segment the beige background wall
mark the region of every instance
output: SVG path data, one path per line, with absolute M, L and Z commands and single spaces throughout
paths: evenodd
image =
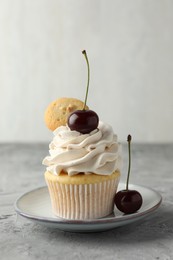
M 44 110 L 48 103 L 59 97 L 66 96 L 84 99 L 86 80 L 86 65 L 81 52 L 84 48 L 87 50 L 91 66 L 91 78 L 90 91 L 88 99 L 88 105 L 99 114 L 101 120 L 111 124 L 122 142 L 126 139 L 127 134 L 132 133 L 136 142 L 173 142 L 173 136 L 173 13 L 173 1 L 169 0 L 73 0 L 0 0 L 0 141 L 48 141 L 52 138 L 52 134 L 45 127 L 43 119 Z

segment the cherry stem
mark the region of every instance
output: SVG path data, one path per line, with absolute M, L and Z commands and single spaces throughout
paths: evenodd
M 128 145 L 128 151 L 129 159 L 128 172 L 126 186 L 126 190 L 128 190 L 129 180 L 130 175 L 131 163 L 131 142 L 132 138 L 131 135 L 128 135 L 127 139 Z
M 88 72 L 88 76 L 87 85 L 85 97 L 84 105 L 83 110 L 85 110 L 86 106 L 87 99 L 88 95 L 89 86 L 90 76 L 90 68 L 88 59 L 87 54 L 85 49 L 84 51 L 83 49 L 82 54 L 84 54 L 87 64 Z

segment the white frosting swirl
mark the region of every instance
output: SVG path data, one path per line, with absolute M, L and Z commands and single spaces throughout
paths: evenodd
M 68 173 L 69 177 L 75 175 L 81 172 L 88 174 L 93 173 L 101 175 L 108 175 L 112 174 L 116 170 L 120 170 L 121 166 L 121 159 L 120 152 L 121 148 L 117 140 L 117 136 L 113 132 L 113 130 L 111 126 L 100 121 L 97 129 L 88 134 L 82 134 L 76 131 L 71 131 L 68 126 L 63 126 L 59 127 L 53 132 L 55 136 L 49 146 L 49 151 L 50 155 L 44 158 L 43 164 L 47 166 L 47 171 L 49 171 L 55 175 L 59 175 L 62 170 Z

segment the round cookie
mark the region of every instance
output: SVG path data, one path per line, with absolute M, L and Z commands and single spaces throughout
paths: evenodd
M 66 125 L 69 114 L 76 110 L 82 110 L 84 106 L 84 103 L 81 101 L 77 99 L 73 98 L 60 98 L 50 103 L 45 112 L 44 118 L 45 120 L 46 125 L 49 129 L 53 131 L 58 127 L 64 125 Z M 85 108 L 87 110 L 89 109 L 87 105 Z

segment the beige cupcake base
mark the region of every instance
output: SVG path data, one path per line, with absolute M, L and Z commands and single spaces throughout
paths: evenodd
M 91 179 L 93 174 L 91 175 L 86 175 L 75 177 L 69 177 L 66 175 L 55 176 L 48 172 L 46 172 L 45 177 L 48 187 L 50 195 L 52 206 L 53 212 L 56 216 L 67 219 L 78 219 L 80 220 L 101 218 L 108 215 L 112 213 L 114 204 L 114 198 L 117 188 L 119 181 L 120 173 L 116 172 L 109 176 L 94 175 L 94 179 Z M 88 183 L 90 179 L 96 183 Z

